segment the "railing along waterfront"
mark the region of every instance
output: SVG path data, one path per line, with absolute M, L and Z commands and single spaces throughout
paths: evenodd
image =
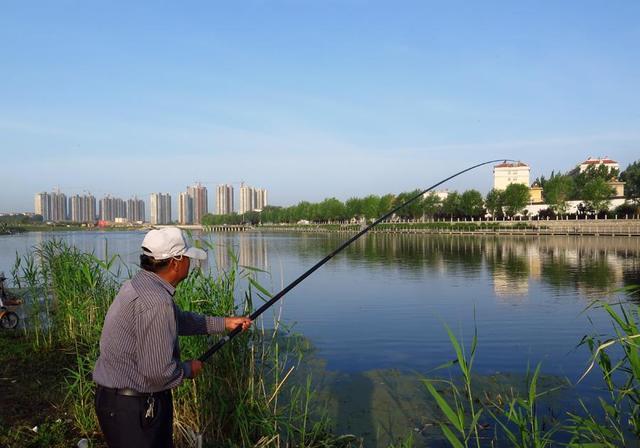
M 248 224 L 244 225 L 211 225 L 201 226 L 202 230 L 209 232 L 240 232 L 247 231 L 253 229 L 253 226 Z
M 603 220 L 596 223 L 592 221 L 536 221 L 505 223 L 499 227 L 486 227 L 470 222 L 451 223 L 451 227 L 425 227 L 424 224 L 408 223 L 388 224 L 371 231 L 377 233 L 445 234 L 539 235 L 566 235 L 589 236 L 619 236 L 636 237 L 640 236 L 640 221 L 619 221 L 614 223 Z M 261 226 L 256 229 L 265 231 L 288 232 L 321 233 L 327 232 L 336 233 L 353 233 L 360 230 L 359 225 L 332 225 L 266 226 Z M 461 228 L 455 227 L 462 224 Z

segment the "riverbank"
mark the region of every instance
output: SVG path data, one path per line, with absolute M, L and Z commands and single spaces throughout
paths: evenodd
M 48 291 L 41 299 L 24 301 L 24 309 L 27 314 L 23 329 L 4 334 L 16 338 L 0 340 L 2 373 L 8 383 L 2 389 L 18 408 L 36 406 L 48 411 L 31 415 L 3 407 L 0 446 L 15 447 L 75 446 L 80 438 L 86 438 L 91 445 L 100 444 L 99 428 L 93 407 L 94 386 L 90 375 L 98 355 L 98 344 L 106 312 L 122 281 L 116 262 L 118 255 L 103 260 L 58 240 L 44 241 L 22 258 L 20 276 L 15 282 L 30 291 Z M 260 447 L 278 446 L 335 447 L 360 446 L 358 438 L 349 435 L 336 437 L 331 431 L 330 422 L 312 404 L 312 392 L 307 384 L 289 386 L 287 380 L 300 354 L 297 349 L 275 337 L 273 330 L 256 329 L 239 336 L 217 354 L 215 364 L 203 371 L 196 381 L 185 381 L 173 394 L 176 447 L 190 448 L 195 446 Z M 248 275 L 237 263 L 217 276 L 195 269 L 177 288 L 174 298 L 180 308 L 213 316 L 235 315 L 252 308 L 252 295 L 246 294 L 244 302 L 235 302 L 236 281 Z M 181 353 L 186 359 L 196 359 L 220 336 L 180 338 Z M 36 370 L 35 376 L 20 376 L 21 371 Z M 47 388 L 52 394 L 39 394 L 39 385 Z M 31 424 L 43 430 L 29 432 Z M 47 373 L 43 368 L 55 370 L 55 375 Z
M 567 235 L 590 236 L 622 236 L 635 237 L 640 236 L 640 220 L 605 220 L 550 220 L 538 221 L 534 220 L 526 221 L 447 221 L 382 223 L 373 228 L 370 232 L 379 233 L 407 233 L 430 234 L 464 234 L 531 235 Z M 261 231 L 284 232 L 324 232 L 355 233 L 365 228 L 360 224 L 309 224 L 305 225 L 262 225 L 254 228 Z
M 123 231 L 142 230 L 150 227 L 146 225 L 124 226 L 101 227 L 93 226 L 90 227 L 78 225 L 63 224 L 57 225 L 42 224 L 40 225 L 19 225 L 7 226 L 0 229 L 0 235 L 7 235 L 31 232 L 73 232 L 77 231 L 90 232 L 119 231 Z
M 10 448 L 37 447 L 65 447 L 75 446 L 82 437 L 73 424 L 70 407 L 66 398 L 65 382 L 69 369 L 73 370 L 77 368 L 77 361 L 74 352 L 61 346 L 36 348 L 22 331 L 1 331 L 0 336 L 0 359 L 5 360 L 0 365 L 0 394 L 2 401 L 0 408 L 0 446 Z M 101 447 L 105 446 L 100 436 L 97 433 L 93 439 L 93 447 Z
M 483 408 L 481 437 L 488 442 L 495 434 L 497 446 L 506 446 L 504 431 L 488 412 L 504 417 L 511 402 L 493 403 L 507 392 L 516 391 L 519 397 L 527 396 L 527 366 L 544 362 L 536 383 L 541 395 L 561 384 L 553 379 L 578 378 L 589 365 L 589 354 L 574 348 L 585 334 L 609 335 L 611 326 L 595 306 L 589 309 L 589 328 L 586 317 L 575 318 L 592 299 L 604 298 L 607 290 L 628 284 L 637 272 L 638 239 L 611 237 L 495 237 L 374 234 L 357 242 L 342 258 L 307 281 L 305 293 L 288 301 L 284 313 L 288 322 L 299 321 L 297 329 L 304 338 L 276 337 L 257 331 L 246 341 L 236 339 L 216 356 L 216 360 L 197 382 L 188 382 L 175 391 L 177 428 L 191 428 L 189 433 L 176 432 L 180 446 L 192 448 L 191 435 L 202 435 L 211 445 L 224 446 L 283 446 L 285 438 L 302 446 L 346 446 L 345 437 L 356 446 L 376 447 L 443 446 L 442 423 L 447 421 L 423 382 L 430 378 L 453 407 L 452 392 L 441 376 L 453 378 L 459 388 L 458 374 L 432 370 L 455 355 L 441 322 L 451 323 L 469 347 L 469 334 L 477 327 L 480 355 L 474 364 L 473 389 Z M 90 373 L 94 359 L 106 298 L 112 298 L 123 277 L 113 273 L 119 264 L 91 249 L 104 243 L 101 235 L 87 234 L 97 245 L 91 246 L 80 233 L 73 243 L 82 246 L 87 255 L 54 242 L 32 239 L 25 257 L 37 250 L 38 271 L 25 261 L 23 265 L 36 274 L 34 287 L 46 285 L 57 300 L 44 303 L 42 322 L 33 313 L 25 320 L 31 345 L 46 352 L 54 347 L 78 355 L 79 361 L 51 361 L 59 371 L 70 369 L 55 387 L 66 390 L 70 406 L 51 419 L 46 431 L 67 433 L 62 424 L 65 411 L 83 438 L 94 439 Z M 265 234 L 255 233 L 199 235 L 219 268 L 205 276 L 194 273 L 175 295 L 181 307 L 210 314 L 224 312 L 219 306 L 231 307 L 234 288 L 225 278 L 238 278 L 241 295 L 245 287 L 245 274 L 237 265 L 269 269 L 278 263 L 291 272 L 326 254 L 345 235 Z M 567 412 L 582 414 L 579 399 L 599 416 L 598 396 L 610 396 L 591 389 L 600 385 L 594 370 L 585 382 L 561 393 L 555 403 L 537 402 L 538 409 L 551 409 L 562 421 L 544 421 L 553 427 L 570 425 Z M 107 235 L 112 255 L 138 249 L 140 234 Z M 200 355 L 214 341 L 198 337 L 180 341 L 185 359 Z M 12 399 L 40 403 L 39 391 L 19 381 Z M 22 428 L 22 442 L 11 446 L 49 446 L 30 442 L 29 421 L 14 423 Z M 37 349 L 26 351 L 23 367 L 40 360 Z M 403 328 L 398 339 L 391 333 L 379 338 L 379 327 Z M 313 308 L 313 326 L 294 307 Z M 567 443 L 574 433 L 549 434 L 558 444 Z M 310 431 L 314 427 L 352 436 L 336 436 Z M 13 352 L 5 352 L 1 364 L 13 362 Z M 65 446 L 75 446 L 77 434 L 72 431 Z M 289 420 L 290 414 L 309 415 L 313 418 Z M 223 258 L 233 247 L 238 256 L 228 255 L 229 263 Z M 355 316 L 367 325 L 351 325 Z M 636 416 L 621 408 L 622 418 Z M 250 432 L 235 432 L 234 428 L 250 428 Z M 266 286 L 264 276 L 252 277 Z M 317 321 L 327 324 L 317 332 Z M 329 308 L 336 310 L 323 319 Z M 21 277 L 23 287 L 31 285 Z
M 566 235 L 589 236 L 619 236 L 636 237 L 640 236 L 640 219 L 554 219 L 548 220 L 483 221 L 446 220 L 425 222 L 383 222 L 370 230 L 374 233 L 458 234 L 501 235 Z M 223 225 L 209 226 L 176 224 L 181 228 L 189 231 L 220 232 L 241 232 L 258 231 L 269 232 L 324 233 L 328 232 L 353 234 L 363 229 L 365 224 L 326 223 L 318 224 L 261 224 L 256 226 L 246 225 Z M 22 225 L 2 229 L 0 235 L 6 235 L 29 232 L 75 232 L 136 231 L 149 229 L 151 225 L 99 227 L 86 227 L 71 225 Z M 167 227 L 166 224 L 153 227 Z

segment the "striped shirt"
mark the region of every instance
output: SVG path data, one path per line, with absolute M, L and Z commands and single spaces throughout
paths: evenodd
M 152 272 L 141 270 L 133 278 L 124 283 L 107 312 L 100 341 L 100 354 L 93 372 L 94 381 L 104 387 L 120 389 L 129 388 L 143 393 L 158 392 L 176 387 L 186 378 L 192 378 L 190 363 L 180 361 L 180 353 L 178 335 L 198 335 L 224 332 L 224 318 L 206 316 L 181 310 L 172 299 L 176 288 Z

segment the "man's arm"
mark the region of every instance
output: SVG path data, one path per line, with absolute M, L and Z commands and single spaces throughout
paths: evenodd
M 199 335 L 222 333 L 225 331 L 225 317 L 219 317 L 207 316 L 200 314 L 181 310 L 178 306 L 174 304 L 178 325 L 178 334 L 182 336 Z

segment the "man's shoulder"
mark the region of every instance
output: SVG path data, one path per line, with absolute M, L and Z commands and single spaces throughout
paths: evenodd
M 131 280 L 126 280 L 122 285 L 116 297 L 116 299 L 127 301 L 131 301 L 138 297 L 138 293 L 132 284 Z
M 171 295 L 163 288 L 147 278 L 143 275 L 137 274 L 128 282 L 130 286 L 129 286 L 135 295 L 137 303 L 137 308 L 141 311 L 147 308 L 163 304 L 169 304 L 173 301 Z

